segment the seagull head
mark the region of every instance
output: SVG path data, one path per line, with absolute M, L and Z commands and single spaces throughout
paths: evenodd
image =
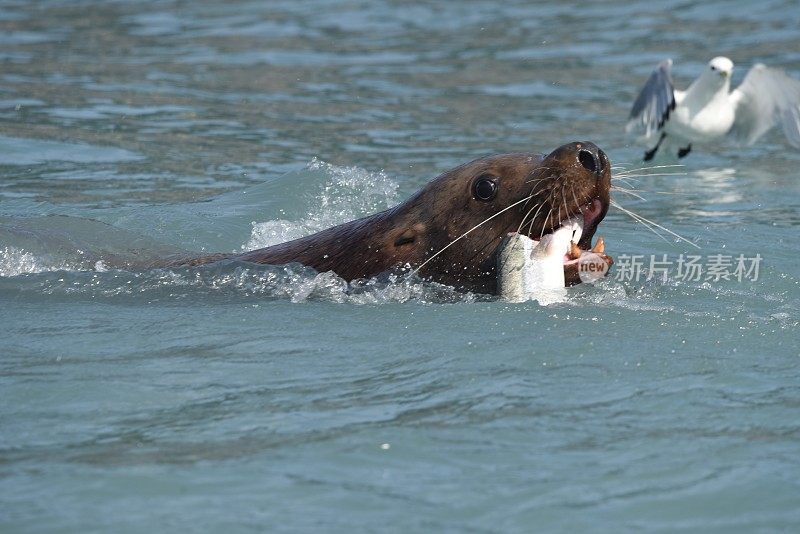
M 708 70 L 714 74 L 719 76 L 725 79 L 729 79 L 731 76 L 733 68 L 733 63 L 728 57 L 719 56 L 712 59 L 708 64 Z

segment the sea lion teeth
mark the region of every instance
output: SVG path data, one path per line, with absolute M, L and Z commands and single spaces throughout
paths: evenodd
M 569 255 L 570 259 L 579 259 L 583 251 L 579 248 L 575 241 L 570 241 L 570 248 L 568 256 Z
M 591 250 L 592 252 L 600 254 L 603 254 L 605 249 L 604 238 L 601 236 L 599 236 L 595 244 Z

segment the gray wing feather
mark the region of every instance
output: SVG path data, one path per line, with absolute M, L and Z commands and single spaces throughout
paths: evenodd
M 635 131 L 641 133 L 646 137 L 649 137 L 661 129 L 675 106 L 675 92 L 671 76 L 672 59 L 668 59 L 661 62 L 652 73 L 633 104 L 629 117 L 629 121 L 626 127 L 626 131 L 631 132 Z
M 800 148 L 800 105 L 796 105 L 785 110 L 782 115 L 782 120 L 783 130 L 788 142 L 794 147 Z
M 736 118 L 730 133 L 748 144 L 753 143 L 776 124 L 780 122 L 787 141 L 796 148 L 800 148 L 800 82 L 791 78 L 781 70 L 767 67 L 762 64 L 756 64 L 748 72 L 740 86 L 732 92 L 731 97 L 736 106 Z

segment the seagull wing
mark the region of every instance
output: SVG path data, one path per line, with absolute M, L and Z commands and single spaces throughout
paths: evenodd
M 731 99 L 736 111 L 735 122 L 730 132 L 748 144 L 752 144 L 777 123 L 781 123 L 788 143 L 800 149 L 800 82 L 788 76 L 781 70 L 767 67 L 762 64 L 756 64 L 748 72 L 740 86 L 731 93 Z
M 672 59 L 666 59 L 660 63 L 652 73 L 633 104 L 626 128 L 626 132 L 637 132 L 648 138 L 661 129 L 676 105 L 676 99 L 681 100 L 682 92 L 675 91 L 672 81 L 671 73 Z

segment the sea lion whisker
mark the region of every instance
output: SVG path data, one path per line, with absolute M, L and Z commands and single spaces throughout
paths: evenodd
M 528 200 L 521 206 L 520 211 L 521 212 L 525 212 L 528 203 L 534 195 L 533 191 L 529 196 Z M 534 204 L 534 205 L 531 209 L 535 208 L 536 204 Z
M 670 164 L 668 165 L 646 166 L 633 169 L 625 169 L 617 174 L 628 174 L 633 172 L 644 171 L 653 169 L 670 168 L 681 167 L 685 166 L 681 164 Z
M 545 177 L 541 181 L 533 186 L 529 194 L 529 198 L 523 206 L 523 211 L 529 200 L 545 190 L 544 189 L 549 186 L 549 180 L 551 180 L 553 176 L 549 175 Z
M 626 185 L 630 187 L 631 188 L 636 188 L 636 186 L 634 183 L 627 179 L 619 179 L 617 181 Z M 612 184 L 613 187 L 619 187 L 618 185 Z M 639 180 L 635 180 L 635 182 L 640 182 Z
M 524 182 L 526 184 L 534 182 L 540 182 L 544 181 L 547 177 L 541 177 L 537 178 L 533 178 Z
M 541 209 L 542 204 L 543 206 L 544 200 L 533 205 L 526 213 L 523 217 L 517 229 L 517 233 L 519 233 L 522 228 L 527 221 L 527 217 L 533 212 L 533 210 L 538 208 Z
M 411 274 L 416 274 L 428 263 L 455 243 L 466 236 L 479 227 L 510 209 L 528 200 L 530 197 L 528 196 L 508 206 L 477 224 L 453 240 L 438 251 L 412 271 Z
M 647 199 L 634 192 L 634 190 L 629 189 L 620 187 L 618 186 L 612 186 L 611 189 L 612 191 L 616 191 L 633 196 L 643 201 L 647 201 Z
M 556 219 L 553 226 L 559 222 L 563 220 L 561 216 L 561 209 L 562 205 L 566 210 L 566 214 L 569 215 L 569 209 L 568 211 L 565 201 L 563 204 L 559 204 Z M 562 183 L 559 195 L 563 202 L 565 199 L 564 190 L 566 184 Z
M 614 185 L 612 184 L 610 188 L 613 191 L 618 191 L 624 193 L 630 194 L 636 192 L 651 194 L 672 195 L 690 195 L 693 193 L 686 192 L 664 191 L 654 191 L 639 189 L 632 186 L 629 188 L 625 188 L 618 185 Z M 647 199 L 642 197 L 638 197 L 642 200 L 647 201 Z
M 545 223 L 549 221 L 553 214 L 553 208 L 551 204 L 551 207 L 546 218 L 545 219 Z M 545 228 L 548 226 L 546 224 L 542 226 L 542 229 L 540 233 L 539 240 L 541 240 L 545 232 Z
M 546 180 L 534 185 L 530 193 L 530 197 L 522 207 L 523 211 L 527 206 L 529 200 L 535 196 L 536 196 L 543 192 L 545 188 L 551 185 L 551 181 L 555 178 L 551 175 L 544 177 Z M 537 205 L 533 205 L 521 222 L 518 228 L 518 233 L 523 226 L 525 222 L 524 220 Z
M 552 212 L 552 189 L 550 193 L 546 199 L 542 201 L 542 203 L 540 207 L 537 211 L 532 219 L 530 220 L 527 234 L 531 235 L 536 218 L 542 206 L 543 207 L 546 205 L 550 206 L 548 213 L 543 222 L 543 224 L 547 222 L 547 217 L 549 217 L 549 213 Z
M 530 221 L 528 233 L 526 234 L 530 235 L 532 228 L 533 223 L 538 215 L 539 212 L 545 204 L 545 202 L 543 199 L 538 205 L 536 212 L 533 217 Z M 537 206 L 533 206 L 524 217 L 517 230 L 517 233 L 520 233 L 520 231 L 523 227 L 528 216 L 533 210 Z
M 542 227 L 538 240 L 541 240 L 544 234 L 545 228 L 548 221 L 552 212 L 552 207 L 551 207 L 544 219 Z M 532 226 L 533 222 L 531 222 L 530 231 L 532 231 Z
M 545 205 L 545 202 L 543 201 L 532 217 L 527 224 L 528 224 L 528 228 L 527 232 L 525 232 L 526 235 L 532 237 L 533 226 L 541 210 Z
M 619 179 L 623 179 L 637 177 L 648 177 L 671 176 L 685 176 L 688 174 L 684 172 L 677 172 L 673 173 L 649 173 L 635 174 L 615 175 L 611 177 L 612 180 Z
M 575 192 L 574 184 L 571 184 L 570 189 L 572 195 L 579 212 L 580 213 L 582 214 L 583 212 L 581 204 L 578 200 L 576 195 Z
M 619 184 L 610 184 L 609 189 L 625 191 L 641 191 L 641 189 L 630 183 L 626 181 Z
M 535 221 L 535 217 L 529 221 L 527 230 L 526 235 L 533 239 L 533 226 Z M 538 212 L 537 210 L 537 214 L 538 216 Z
M 677 163 L 675 164 L 651 165 L 649 165 L 632 169 L 627 169 L 629 170 L 625 172 L 631 171 L 646 170 L 648 169 L 661 168 L 686 167 L 684 164 Z M 620 163 L 619 165 L 626 165 L 628 164 Z
M 561 216 L 561 209 L 562 205 L 560 204 L 558 207 L 557 217 L 556 221 L 560 222 L 560 221 L 564 220 Z M 562 191 L 561 195 L 562 201 L 564 198 L 563 190 L 564 188 L 562 184 L 562 186 Z M 563 205 L 566 210 L 566 205 L 564 202 Z M 567 209 L 566 214 L 568 214 L 569 213 Z
M 563 205 L 565 209 L 565 214 L 569 216 L 569 209 L 566 203 L 566 196 L 565 194 L 566 184 L 565 182 L 562 186 L 561 196 L 562 196 Z M 559 216 L 560 214 L 560 207 L 559 209 Z
M 525 181 L 524 183 L 530 183 L 536 181 L 540 182 L 551 179 L 552 175 L 548 174 L 547 176 L 543 176 L 535 177 Z M 541 174 L 547 171 L 548 172 L 554 170 L 559 170 L 554 167 L 541 167 L 537 170 Z
M 690 195 L 693 193 L 687 192 L 664 191 L 657 191 L 639 190 L 640 192 L 645 193 L 653 194 L 672 195 L 678 195 L 683 196 Z
M 618 202 L 611 200 L 611 205 L 619 209 L 624 213 L 628 214 L 632 218 L 643 224 L 649 228 L 657 235 L 668 242 L 666 239 L 650 227 L 651 225 L 663 230 L 677 238 L 701 250 L 701 247 L 680 235 L 659 224 L 644 217 L 621 206 Z
M 516 233 L 520 233 L 523 226 L 527 221 L 528 216 L 533 210 L 537 206 L 533 206 L 523 217 L 521 221 L 519 226 L 517 228 Z
M 639 191 L 641 190 L 637 188 L 632 186 L 628 187 L 622 186 L 624 185 L 620 185 L 614 184 L 616 185 L 611 185 L 611 187 L 610 188 L 616 191 Z
M 632 182 L 636 182 L 639 183 L 643 181 L 633 176 L 613 176 L 611 180 L 612 182 L 617 181 L 624 182 L 632 185 Z
M 627 213 L 634 221 L 639 223 L 646 227 L 646 228 L 652 232 L 667 243 L 671 242 L 663 236 L 654 229 L 651 225 L 637 217 L 631 213 Z
M 537 188 L 541 186 L 542 185 L 546 185 L 547 182 L 542 181 L 542 182 L 535 184 L 529 194 L 529 197 L 527 201 L 523 205 L 520 211 L 524 211 L 526 206 L 527 206 L 528 201 L 532 198 L 538 193 Z

